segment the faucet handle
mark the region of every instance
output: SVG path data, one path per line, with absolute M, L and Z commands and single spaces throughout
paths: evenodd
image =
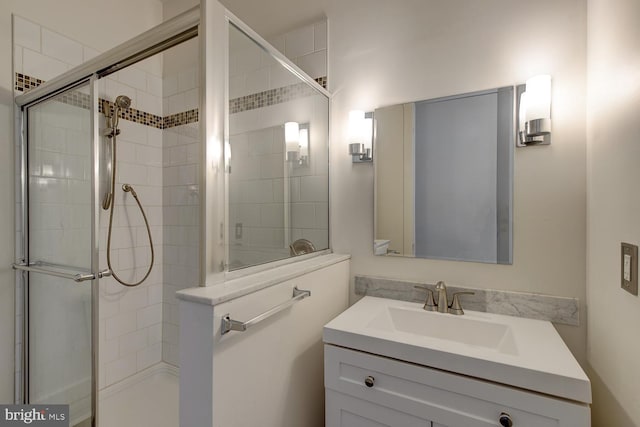
M 453 297 L 452 302 L 448 310 L 449 314 L 459 315 L 463 315 L 464 313 L 463 309 L 460 303 L 459 298 L 460 295 L 473 295 L 476 293 L 474 292 L 469 291 L 466 291 L 462 292 L 457 292 L 453 294 Z
M 425 290 L 427 293 L 427 295 L 423 309 L 427 311 L 437 311 L 437 306 L 434 299 L 433 292 L 429 287 L 416 285 L 414 288 L 417 289 Z

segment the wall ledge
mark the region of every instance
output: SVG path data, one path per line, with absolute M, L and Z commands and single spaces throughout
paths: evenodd
M 306 274 L 350 259 L 350 255 L 335 254 L 331 253 L 314 257 L 309 259 L 277 266 L 259 272 L 228 280 L 214 286 L 190 288 L 176 292 L 177 299 L 213 306 L 232 300 Z

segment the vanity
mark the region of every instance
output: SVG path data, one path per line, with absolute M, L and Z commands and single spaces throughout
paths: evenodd
M 326 418 L 326 427 L 366 427 L 383 426 L 406 427 L 487 427 L 491 426 L 538 427 L 574 427 L 590 425 L 591 386 L 589 380 L 550 322 L 467 310 L 462 316 L 425 311 L 421 304 L 367 296 L 324 326 Z

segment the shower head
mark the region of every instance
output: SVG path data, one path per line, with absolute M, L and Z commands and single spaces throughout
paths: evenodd
M 128 97 L 124 95 L 120 95 L 116 97 L 115 103 L 116 107 L 122 109 L 126 109 L 130 107 L 131 103 L 131 99 Z

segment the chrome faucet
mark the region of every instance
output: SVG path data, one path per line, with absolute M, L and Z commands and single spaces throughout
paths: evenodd
M 463 309 L 460 303 L 459 296 L 462 295 L 474 295 L 474 292 L 466 291 L 453 293 L 451 306 L 448 303 L 446 283 L 440 280 L 435 287 L 437 294 L 437 298 L 434 298 L 434 294 L 432 290 L 425 286 L 414 286 L 414 288 L 424 290 L 427 292 L 427 296 L 423 309 L 427 311 L 437 311 L 441 313 L 448 313 L 456 315 L 463 315 L 464 313 Z
M 437 294 L 437 304 L 438 312 L 443 313 L 448 313 L 448 308 L 447 291 L 445 283 L 442 281 L 438 281 L 435 287 Z

